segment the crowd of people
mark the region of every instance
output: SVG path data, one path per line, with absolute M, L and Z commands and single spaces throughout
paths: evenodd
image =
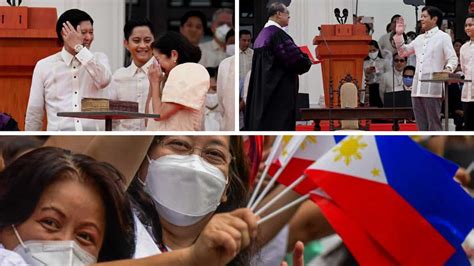
M 259 216 L 246 207 L 252 191 L 261 175 L 275 137 L 265 136 L 257 161 L 250 153 L 249 144 L 253 137 L 231 136 L 170 136 L 112 137 L 108 136 L 70 137 L 65 136 L 39 137 L 1 137 L 0 186 L 0 264 L 5 265 L 57 265 L 105 263 L 112 265 L 146 265 L 164 263 L 176 265 L 198 265 L 205 261 L 207 265 L 280 265 L 288 251 L 293 255 L 293 265 L 303 265 L 303 244 L 311 247 L 315 241 L 335 233 L 317 205 L 308 200 L 273 218 L 269 222 L 259 223 L 261 218 L 300 196 L 294 191 Z M 467 168 L 474 148 L 472 138 L 466 137 L 427 137 L 420 140 L 432 151 L 448 158 Z M 473 188 L 471 177 L 465 168 L 461 168 L 455 178 L 464 186 Z M 340 245 L 333 246 L 334 250 L 348 262 L 355 260 L 339 240 Z M 261 203 L 263 205 L 282 191 L 284 185 L 276 185 Z M 334 259 L 328 255 L 313 258 L 322 263 Z
M 30 131 L 38 131 L 43 129 L 43 121 L 46 113 L 47 123 L 46 129 L 50 131 L 61 131 L 104 130 L 103 122 L 89 119 L 76 119 L 56 116 L 58 112 L 81 111 L 81 99 L 86 98 L 103 98 L 113 100 L 138 102 L 139 113 L 159 114 L 160 118 L 148 119 L 116 120 L 113 126 L 114 130 L 125 131 L 167 131 L 234 130 L 234 93 L 233 82 L 223 72 L 222 81 L 215 79 L 221 76 L 216 74 L 223 60 L 234 55 L 234 33 L 233 10 L 224 8 L 216 10 L 211 21 L 212 40 L 203 43 L 204 34 L 207 24 L 207 17 L 200 11 L 190 11 L 183 15 L 179 32 L 165 32 L 158 36 L 153 24 L 146 19 L 134 19 L 126 22 L 124 29 L 124 46 L 131 56 L 131 64 L 112 73 L 106 55 L 102 53 L 92 53 L 90 49 L 94 39 L 93 19 L 84 11 L 76 9 L 67 10 L 58 19 L 56 28 L 58 39 L 63 45 L 61 52 L 42 59 L 37 63 L 34 71 L 26 115 L 25 130 Z
M 249 167 L 251 163 L 244 147 L 244 138 L 240 136 L 169 136 L 128 138 L 124 137 L 57 137 L 5 137 L 0 141 L 3 153 L 0 174 L 0 264 L 5 265 L 16 265 L 45 263 L 65 265 L 73 261 L 76 266 L 108 261 L 112 265 L 148 265 L 152 263 L 171 263 L 175 265 L 199 265 L 204 261 L 209 265 L 273 265 L 282 261 L 287 251 L 295 249 L 295 261 L 301 260 L 303 247 L 296 238 L 316 222 L 321 223 L 322 216 L 318 210 L 294 216 L 297 208 L 292 209 L 264 224 L 257 226 L 258 217 L 246 207 L 253 180 L 250 180 Z M 333 231 L 327 225 L 325 229 L 313 228 L 314 235 L 327 235 Z M 274 208 L 278 208 L 296 198 L 297 194 L 293 192 Z M 276 251 L 270 244 L 275 239 L 283 245 Z M 282 191 L 282 185 L 274 187 L 274 194 Z M 20 206 L 22 211 L 17 211 L 15 206 Z M 118 153 L 127 150 L 127 155 Z M 28 195 L 28 200 L 19 195 Z M 319 217 L 317 221 L 310 221 L 315 217 Z
M 424 75 L 436 72 L 446 72 L 459 74 L 467 80 L 472 80 L 472 71 L 469 67 L 472 63 L 472 55 L 469 49 L 474 38 L 472 29 L 473 15 L 469 14 L 465 21 L 465 32 L 469 38 L 468 40 L 454 39 L 454 32 L 451 28 L 442 26 L 443 14 L 441 10 L 435 7 L 427 6 L 422 9 L 421 19 L 416 31 L 406 32 L 404 21 L 400 15 L 394 15 L 387 27 L 387 33 L 381 36 L 378 42 L 374 40 L 370 42 L 369 54 L 364 62 L 364 86 L 369 90 L 369 106 L 376 107 L 393 106 L 390 102 L 385 102 L 385 95 L 400 91 L 411 91 L 412 104 L 418 129 L 422 131 L 442 131 L 441 122 L 442 117 L 453 118 L 457 130 L 473 131 L 472 106 L 472 86 L 470 82 L 463 83 L 459 82 L 450 83 L 445 92 L 440 83 L 421 82 Z M 450 97 L 448 114 L 444 114 L 443 103 L 444 92 Z M 462 54 L 460 48 L 464 47 Z

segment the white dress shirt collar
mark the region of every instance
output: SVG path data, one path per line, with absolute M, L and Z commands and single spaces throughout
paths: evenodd
M 143 66 L 139 68 L 140 67 L 136 66 L 135 61 L 134 63 L 133 59 L 129 69 L 130 70 L 130 74 L 132 77 L 136 75 L 138 73 L 138 69 L 140 69 L 147 75 L 148 75 L 148 71 L 149 67 L 153 62 L 153 57 L 151 57 Z
M 426 32 L 425 33 L 425 38 L 429 38 L 435 35 L 439 30 L 439 29 L 437 26 L 435 27 L 430 30 Z
M 279 24 L 272 20 L 268 20 L 264 27 L 265 28 L 271 26 L 275 26 L 281 29 L 283 29 Z
M 61 51 L 61 57 L 67 66 L 70 66 L 75 56 L 71 54 L 63 47 Z
M 253 50 L 253 49 L 249 47 L 250 48 L 248 48 L 244 51 L 239 48 L 241 54 L 249 55 L 252 54 Z

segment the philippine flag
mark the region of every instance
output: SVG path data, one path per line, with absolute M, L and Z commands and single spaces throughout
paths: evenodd
M 257 174 L 258 174 L 259 165 L 262 159 L 262 154 L 264 142 L 264 137 L 262 136 L 249 136 L 245 139 L 244 146 L 251 163 L 251 167 L 249 175 L 249 180 L 250 184 L 254 184 L 255 179 Z
M 333 228 L 343 240 L 345 244 L 360 265 L 369 266 L 393 266 L 398 265 L 397 261 L 369 234 L 367 230 L 360 226 L 359 223 L 350 217 L 334 202 L 327 196 L 314 193 L 310 193 L 310 199 L 317 204 L 321 211 Z
M 293 136 L 283 148 L 278 159 L 275 163 L 275 168 L 270 168 L 269 175 L 274 176 L 279 170 L 281 171 L 277 179 L 278 182 L 286 186 L 290 185 L 296 180 L 303 175 L 305 170 L 319 158 L 336 145 L 339 138 L 337 139 L 333 136 Z M 293 189 L 297 192 L 302 195 L 306 194 L 310 191 L 315 188 L 314 183 L 310 179 L 306 178 Z
M 370 235 L 400 265 L 470 265 L 460 245 L 474 226 L 474 200 L 453 180 L 457 166 L 425 150 L 408 137 L 388 136 L 348 136 L 307 169 L 305 173 L 326 193 L 342 212 Z

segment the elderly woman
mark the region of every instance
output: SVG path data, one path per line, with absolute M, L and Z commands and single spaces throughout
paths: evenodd
M 150 83 L 150 88 L 148 100 L 149 104 L 149 112 L 161 115 L 160 119 L 148 121 L 147 130 L 154 131 L 196 131 L 203 130 L 203 116 L 205 108 L 205 102 L 206 96 L 210 83 L 210 78 L 206 69 L 201 65 L 197 63 L 201 56 L 201 52 L 199 48 L 193 45 L 180 34 L 172 32 L 168 32 L 153 43 L 153 51 L 156 61 L 150 66 L 148 74 Z

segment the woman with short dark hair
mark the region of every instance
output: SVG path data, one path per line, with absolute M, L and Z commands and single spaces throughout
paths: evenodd
M 210 84 L 210 79 L 207 70 L 201 65 L 196 63 L 201 59 L 201 52 L 199 48 L 191 44 L 188 40 L 178 33 L 171 32 L 167 32 L 152 44 L 154 56 L 156 60 L 150 67 L 148 74 L 150 85 L 150 90 L 148 98 L 149 105 L 149 112 L 161 115 L 158 121 L 152 120 L 148 122 L 147 130 L 156 131 L 162 130 L 169 131 L 196 131 L 203 130 L 203 116 L 204 112 L 206 95 Z
M 26 263 L 34 265 L 42 263 L 49 265 L 63 265 L 73 262 L 79 264 L 91 264 L 97 262 L 131 258 L 135 248 L 135 239 L 133 217 L 128 199 L 123 190 L 124 184 L 122 175 L 111 165 L 97 161 L 88 156 L 75 154 L 59 148 L 46 147 L 34 150 L 18 158 L 5 168 L 0 174 L 0 254 L 5 253 L 12 255 L 12 251 L 20 255 Z

